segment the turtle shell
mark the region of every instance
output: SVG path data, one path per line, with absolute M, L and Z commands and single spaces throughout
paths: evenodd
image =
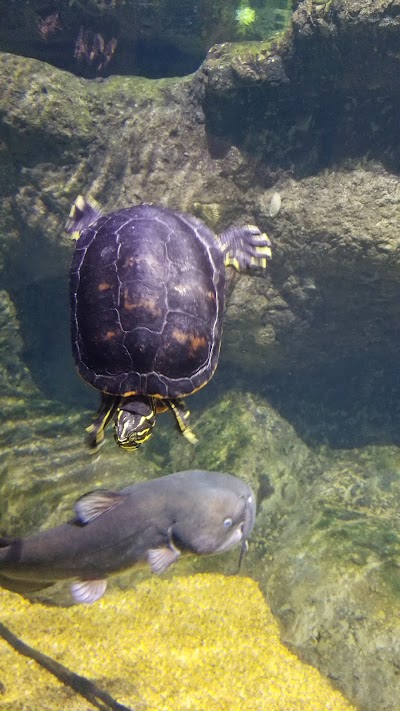
M 213 233 L 198 219 L 157 206 L 145 204 L 121 210 L 100 217 L 82 232 L 77 240 L 70 273 L 71 331 L 73 353 L 78 371 L 85 381 L 102 391 L 114 395 L 141 394 L 164 398 L 185 396 L 199 389 L 211 378 L 218 362 L 224 304 L 225 267 L 222 251 Z

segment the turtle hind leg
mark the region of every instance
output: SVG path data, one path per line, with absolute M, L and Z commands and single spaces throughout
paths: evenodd
M 70 234 L 73 239 L 79 239 L 80 233 L 93 223 L 101 216 L 101 212 L 96 202 L 92 198 L 85 200 L 80 194 L 73 204 L 65 227 L 66 231 Z
M 186 407 L 182 399 L 174 398 L 166 401 L 166 402 L 173 413 L 176 419 L 177 424 L 180 431 L 184 436 L 190 443 L 194 444 L 198 442 L 198 438 L 189 426 L 188 422 L 190 414 L 190 411 Z
M 96 453 L 104 442 L 104 430 L 114 415 L 118 407 L 121 398 L 102 393 L 100 406 L 96 414 L 92 423 L 86 428 L 87 436 L 87 442 L 92 454 Z
M 247 225 L 239 227 L 233 226 L 222 233 L 220 240 L 226 266 L 232 266 L 237 270 L 255 266 L 265 269 L 268 261 L 271 257 L 271 244 L 269 238 L 254 225 Z

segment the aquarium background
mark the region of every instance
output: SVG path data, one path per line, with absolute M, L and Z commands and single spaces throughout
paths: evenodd
M 290 4 L 284 0 L 241 2 L 228 2 L 224 0 L 99 0 L 76 1 L 63 0 L 24 2 L 2 0 L 2 24 L 0 32 L 2 48 L 6 51 L 48 62 L 59 68 L 90 78 L 109 76 L 111 74 L 134 75 L 156 78 L 186 75 L 198 69 L 211 46 L 217 43 L 246 40 L 265 41 L 288 26 L 291 11 Z
M 257 492 L 258 516 L 243 569 L 228 594 L 223 581 L 237 567 L 237 554 L 182 562 L 162 581 L 152 583 L 146 571 L 116 579 L 97 611 L 73 612 L 67 585 L 46 590 L 34 604 L 2 592 L 2 621 L 34 647 L 74 668 L 57 643 L 69 648 L 79 615 L 86 615 L 90 637 L 90 615 L 104 615 L 104 635 L 120 609 L 150 595 L 159 613 L 171 593 L 178 601 L 197 594 L 206 610 L 212 609 L 219 594 L 255 611 L 268 602 L 286 650 L 320 670 L 329 684 L 320 693 L 312 683 L 301 698 L 284 695 L 315 677 L 308 667 L 284 676 L 285 656 L 265 656 L 265 638 L 259 637 L 259 656 L 248 656 L 240 674 L 269 669 L 266 687 L 256 673 L 258 696 L 237 687 L 239 672 L 235 666 L 230 682 L 233 700 L 204 685 L 208 708 L 247 708 L 326 708 L 341 709 L 346 700 L 326 697 L 332 683 L 359 710 L 399 709 L 399 490 L 400 486 L 399 337 L 399 88 L 398 17 L 394 3 L 339 2 L 284 4 L 212 2 L 93 2 L 0 1 L 0 273 L 0 534 L 22 536 L 69 519 L 74 501 L 91 488 L 117 489 L 129 483 L 192 467 L 227 471 L 247 480 Z M 72 361 L 69 331 L 68 275 L 73 245 L 63 226 L 78 193 L 94 196 L 105 211 L 148 201 L 189 212 L 203 219 L 217 235 L 231 224 L 255 223 L 270 236 L 274 256 L 265 274 L 230 274 L 220 367 L 209 384 L 187 401 L 199 445 L 192 446 L 180 436 L 169 413 L 159 417 L 151 440 L 133 455 L 117 449 L 110 430 L 99 457 L 89 457 L 83 432 L 97 406 L 98 395 L 78 378 Z M 139 700 L 124 686 L 125 668 L 114 673 L 103 650 L 93 668 L 80 661 L 82 672 L 130 707 Z M 7 708 L 41 708 L 31 694 L 37 680 L 42 693 L 48 678 L 26 675 L 17 695 L 5 661 L 0 661 L 0 698 Z M 154 709 L 195 707 L 204 701 L 174 694 L 164 686 L 148 704 Z M 207 615 L 192 628 L 192 650 L 211 640 Z M 249 628 L 239 622 L 240 607 L 233 619 L 226 607 L 219 615 L 246 638 Z M 212 643 L 222 668 L 227 661 L 223 629 Z M 61 604 L 62 628 L 52 633 L 47 611 Z M 152 687 L 142 667 L 135 689 Z M 191 689 L 193 671 L 179 678 L 179 688 Z M 73 638 L 74 657 L 80 659 L 85 640 Z M 270 209 L 275 193 L 280 195 L 280 211 Z M 256 629 L 271 631 L 264 616 Z M 149 611 L 149 628 L 161 620 Z M 188 633 L 184 604 L 179 618 Z M 193 594 L 199 574 L 205 586 Z M 78 710 L 88 704 L 74 697 Z M 124 622 L 127 641 L 134 635 Z

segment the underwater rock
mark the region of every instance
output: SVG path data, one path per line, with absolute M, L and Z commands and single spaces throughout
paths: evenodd
M 55 608 L 27 602 L 15 594 L 0 592 L 0 610 L 11 632 L 33 649 L 32 659 L 36 650 L 62 664 L 65 670 L 77 672 L 113 697 L 115 701 L 132 709 L 145 707 L 154 711 L 183 711 L 189 707 L 212 710 L 252 711 L 256 708 L 267 708 L 271 711 L 304 708 L 311 711 L 325 711 L 328 707 L 340 711 L 354 711 L 354 707 L 343 698 L 319 672 L 305 664 L 280 643 L 278 627 L 263 599 L 257 584 L 245 577 L 230 578 L 214 575 L 197 575 L 166 580 L 147 581 L 138 585 L 135 590 L 115 593 L 90 607 Z M 44 709 L 78 711 L 82 709 L 82 698 L 30 659 L 18 654 L 2 639 L 0 630 L 1 707 L 6 711 L 17 709 L 23 692 L 24 704 L 32 711 Z
M 370 165 L 368 169 L 359 166 L 350 171 L 325 171 L 319 175 L 298 180 L 290 179 L 282 187 L 285 193 L 285 210 L 269 229 L 274 247 L 272 270 L 275 294 L 270 288 L 265 301 L 257 291 L 254 300 L 260 324 L 264 324 L 273 329 L 284 370 L 302 369 L 320 363 L 328 364 L 344 358 L 358 358 L 361 351 L 373 358 L 386 360 L 400 356 L 400 342 L 395 335 L 397 327 L 397 304 L 400 298 L 399 273 L 400 259 L 396 227 L 400 218 L 399 196 L 400 192 L 400 179 L 376 165 Z M 256 210 L 256 222 L 261 225 L 269 219 L 269 197 L 260 195 Z M 264 343 L 256 343 L 262 332 L 260 326 L 254 330 L 252 352 L 256 352 L 260 361 L 265 360 L 261 352 Z M 238 292 L 232 295 L 227 321 L 235 305 L 235 316 L 242 322 Z M 285 339 L 289 329 L 292 337 Z
M 397 50 L 398 19 L 390 0 L 385 0 L 377 5 L 359 0 L 331 0 L 324 2 L 302 0 L 294 5 L 291 30 L 263 43 L 226 43 L 212 47 L 199 72 L 204 84 L 204 110 L 209 142 L 217 155 L 225 156 L 232 145 L 245 155 L 253 173 L 250 177 L 245 168 L 234 179 L 246 190 L 257 188 L 273 189 L 283 174 L 299 179 L 344 167 L 348 170 L 375 162 L 397 175 L 400 156 L 395 117 L 399 110 L 399 56 Z M 378 54 L 372 50 L 375 42 L 386 49 Z
M 10 408 L 15 409 L 19 400 L 39 395 L 39 391 L 35 386 L 28 369 L 22 359 L 23 344 L 20 326 L 18 321 L 15 307 L 8 293 L 0 289 L 0 386 L 2 402 L 0 417 L 5 418 Z M 7 399 L 9 403 L 9 409 L 6 405 Z
M 400 482 L 400 458 L 397 448 L 370 447 L 360 450 L 335 452 L 327 449 L 315 460 L 313 473 L 309 470 L 302 497 L 295 502 L 291 514 L 281 519 L 278 506 L 273 512 L 269 502 L 265 503 L 258 519 L 259 530 L 255 542 L 257 546 L 264 545 L 267 552 L 265 573 L 259 578 L 260 566 L 255 574 L 266 594 L 272 609 L 280 620 L 283 640 L 303 658 L 328 674 L 362 711 L 377 711 L 383 708 L 395 711 L 399 707 L 398 664 L 400 653 L 400 604 L 398 575 L 400 540 L 397 529 Z M 274 517 L 273 528 L 270 521 L 271 513 Z

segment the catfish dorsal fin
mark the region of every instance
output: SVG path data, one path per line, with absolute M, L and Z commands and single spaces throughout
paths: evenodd
M 95 490 L 84 495 L 77 500 L 74 506 L 74 509 L 79 523 L 84 524 L 88 524 L 99 516 L 106 512 L 111 510 L 120 504 L 125 499 L 126 495 L 116 492 L 105 490 Z

